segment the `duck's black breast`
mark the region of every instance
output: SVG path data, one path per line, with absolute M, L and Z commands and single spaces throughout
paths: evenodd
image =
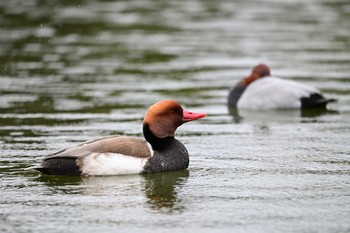
M 230 90 L 228 98 L 228 104 L 230 107 L 234 107 L 236 106 L 238 101 L 245 90 L 247 86 L 241 83 L 238 83 Z
M 174 138 L 170 138 L 163 147 L 154 150 L 154 154 L 147 162 L 145 166 L 143 171 L 144 173 L 161 172 L 180 170 L 187 168 L 189 164 L 189 155 L 187 150 L 183 144 L 179 141 Z

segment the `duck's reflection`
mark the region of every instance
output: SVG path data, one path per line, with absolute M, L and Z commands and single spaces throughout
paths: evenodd
M 301 117 L 305 118 L 309 118 L 318 117 L 324 115 L 338 115 L 339 113 L 338 111 L 334 110 L 330 110 L 323 108 L 319 109 L 317 108 L 315 109 L 302 109 L 300 115 Z
M 81 185 L 82 179 L 80 176 L 54 176 L 50 175 L 40 174 L 39 176 L 34 179 L 34 181 L 44 183 L 49 187 L 57 187 L 71 185 Z
M 144 193 L 147 198 L 146 205 L 154 210 L 158 210 L 162 212 L 167 212 L 175 210 L 180 210 L 184 208 L 177 196 L 177 192 L 187 180 L 189 176 L 189 172 L 187 169 L 173 172 L 156 173 L 140 175 L 107 176 L 95 177 L 54 176 L 44 175 L 34 178 L 36 182 L 44 183 L 54 193 L 77 194 L 97 196 L 129 196 L 138 196 L 143 193 Z
M 147 202 L 152 209 L 162 210 L 163 209 L 173 210 L 177 209 L 178 210 L 183 208 L 180 203 L 177 197 L 177 192 L 182 185 L 186 182 L 189 176 L 189 172 L 187 169 L 185 170 L 170 172 L 160 173 L 156 173 L 144 175 L 145 181 L 145 193 L 147 197 Z
M 239 113 L 239 112 L 238 108 L 234 107 L 228 107 L 229 114 L 233 117 L 234 124 L 235 123 L 241 123 L 243 119 L 243 118 Z
M 34 181 L 39 183 L 44 184 L 49 188 L 51 194 L 58 193 L 67 194 L 80 193 L 80 189 L 82 182 L 82 178 L 79 176 L 53 176 L 42 174 L 38 175 L 40 176 L 34 178 Z
M 325 108 L 305 109 L 299 110 L 301 109 L 289 110 L 257 110 L 239 109 L 235 107 L 228 108 L 229 113 L 233 118 L 233 122 L 238 124 L 244 121 L 275 122 L 303 122 L 311 120 L 316 121 L 318 120 L 316 118 L 324 115 L 335 114 L 339 114 L 338 112 L 333 110 L 329 110 Z

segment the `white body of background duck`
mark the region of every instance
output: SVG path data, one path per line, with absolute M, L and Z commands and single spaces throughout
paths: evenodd
M 231 89 L 228 98 L 228 105 L 231 107 L 235 107 L 243 109 L 296 109 L 319 108 L 325 108 L 328 103 L 336 100 L 332 99 L 328 99 L 323 96 L 317 88 L 290 80 L 287 80 L 271 76 L 269 67 L 263 63 L 253 68 L 252 73 L 247 77 L 242 80 Z
M 140 138 L 127 136 L 111 136 L 89 141 L 70 147 L 60 150 L 44 158 L 41 164 L 32 168 L 46 174 L 55 175 L 82 175 L 86 176 L 95 175 L 113 175 L 160 172 L 179 170 L 187 168 L 189 164 L 189 155 L 184 145 L 179 141 L 174 138 L 175 130 L 184 123 L 204 117 L 207 114 L 190 112 L 185 110 L 176 102 L 172 100 L 165 100 L 156 103 L 149 108 L 146 113 L 143 124 L 143 132 L 146 140 Z

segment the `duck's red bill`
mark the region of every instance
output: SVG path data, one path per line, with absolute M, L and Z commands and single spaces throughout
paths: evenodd
M 183 118 L 185 122 L 186 122 L 202 118 L 206 116 L 208 115 L 205 113 L 200 113 L 192 112 L 185 110 L 183 110 Z

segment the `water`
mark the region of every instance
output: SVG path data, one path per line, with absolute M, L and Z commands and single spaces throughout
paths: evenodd
M 350 224 L 350 32 L 348 28 L 350 17 L 350 3 L 345 0 L 276 1 L 272 0 L 258 1 L 71 1 L 45 2 L 32 0 L 20 1 L 4 1 L 0 2 L 0 147 L 2 152 L 0 158 L 0 231 L 5 232 L 113 232 L 334 232 L 350 232 Z M 208 113 L 209 117 L 181 126 L 177 132 L 177 138 L 185 144 L 190 153 L 190 166 L 188 170 L 161 174 L 106 177 L 50 177 L 24 169 L 39 161 L 49 152 L 90 139 L 113 134 L 141 136 L 141 120 L 147 107 L 160 99 L 175 99 L 188 109 Z M 251 68 L 259 62 L 269 63 L 273 74 L 316 86 L 329 97 L 338 99 L 337 103 L 330 105 L 327 112 L 273 111 L 267 112 L 229 111 L 226 106 L 227 91 L 236 81 L 248 74 Z

